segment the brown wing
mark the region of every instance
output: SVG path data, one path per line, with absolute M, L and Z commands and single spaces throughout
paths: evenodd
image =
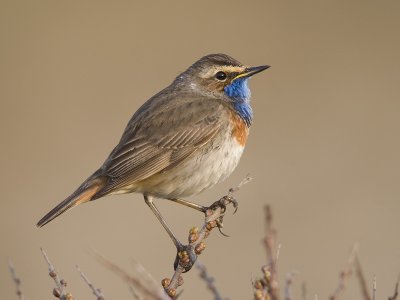
M 221 115 L 226 113 L 226 108 L 215 100 L 209 101 L 194 99 L 190 101 L 185 101 L 176 105 L 163 105 L 155 107 L 150 105 L 141 109 L 131 120 L 118 145 L 110 155 L 103 166 L 103 174 L 108 176 L 109 180 L 98 196 L 110 193 L 131 184 L 145 179 L 159 172 L 173 167 L 183 161 L 201 147 L 209 142 L 223 128 L 226 123 Z

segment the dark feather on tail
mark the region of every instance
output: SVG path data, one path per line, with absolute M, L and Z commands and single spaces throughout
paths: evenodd
M 106 181 L 104 177 L 97 177 L 93 178 L 91 177 L 83 183 L 76 191 L 63 201 L 54 208 L 48 213 L 37 223 L 37 227 L 41 227 L 45 225 L 60 215 L 79 204 L 87 202 L 93 199 L 97 192 L 101 190 L 104 186 Z

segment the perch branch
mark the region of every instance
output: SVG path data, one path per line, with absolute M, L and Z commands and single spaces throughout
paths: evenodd
M 189 232 L 189 244 L 183 247 L 184 249 L 178 253 L 175 262 L 175 270 L 171 279 L 165 277 L 161 282 L 164 289 L 171 298 L 175 298 L 177 288 L 183 284 L 183 279 L 182 274 L 190 270 L 196 260 L 198 255 L 200 255 L 206 246 L 203 241 L 207 238 L 212 230 L 216 227 L 221 231 L 223 224 L 223 217 L 224 217 L 227 205 L 233 204 L 236 213 L 238 204 L 236 200 L 234 199 L 233 194 L 241 188 L 241 186 L 249 182 L 251 179 L 248 175 L 238 186 L 229 190 L 228 194 L 211 205 L 207 210 L 205 214 L 205 220 L 203 225 L 200 230 L 195 227 L 191 228 Z

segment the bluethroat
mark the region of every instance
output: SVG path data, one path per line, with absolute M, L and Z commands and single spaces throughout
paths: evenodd
M 204 212 L 206 208 L 183 199 L 189 196 L 197 194 L 227 178 L 237 166 L 244 149 L 253 117 L 252 109 L 250 105 L 250 92 L 247 79 L 270 66 L 247 67 L 226 54 L 212 54 L 201 58 L 180 75 L 167 87 L 144 103 L 129 121 L 119 143 L 113 150 L 101 167 L 90 176 L 68 197 L 43 217 L 36 225 L 41 227 L 68 210 L 80 204 L 109 195 L 137 192 L 143 194 L 145 201 L 161 223 L 177 247 L 181 245 L 171 231 L 153 202 L 155 198 L 167 199 Z

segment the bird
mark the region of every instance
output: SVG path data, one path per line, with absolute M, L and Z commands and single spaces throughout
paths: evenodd
M 250 103 L 251 94 L 248 83 L 249 78 L 258 73 L 267 69 L 268 65 L 253 67 L 245 66 L 235 59 L 225 54 L 209 54 L 199 59 L 186 70 L 175 78 L 171 84 L 149 99 L 133 114 L 126 127 L 119 142 L 98 170 L 88 177 L 74 192 L 45 215 L 36 225 L 41 227 L 75 206 L 110 195 L 130 193 L 141 193 L 146 202 L 178 248 L 180 243 L 168 226 L 155 204 L 153 199 L 167 199 L 204 212 L 205 207 L 184 199 L 198 194 L 224 180 L 234 171 L 242 155 L 253 119 L 253 113 Z

